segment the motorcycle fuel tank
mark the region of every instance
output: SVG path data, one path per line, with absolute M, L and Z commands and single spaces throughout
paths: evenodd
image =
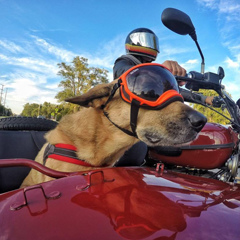
M 233 131 L 231 127 L 226 127 L 219 124 L 211 123 L 207 123 L 202 130 L 198 135 L 198 137 L 187 145 L 175 148 L 166 148 L 168 147 L 152 149 L 149 152 L 149 157 L 155 160 L 160 161 L 164 163 L 186 167 L 196 168 L 201 169 L 211 169 L 218 168 L 222 167 L 232 154 L 233 150 L 236 145 L 238 141 L 237 134 Z

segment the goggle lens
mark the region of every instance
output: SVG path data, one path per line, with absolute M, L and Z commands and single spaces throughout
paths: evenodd
M 166 69 L 160 66 L 156 65 L 145 65 L 147 66 L 142 66 L 138 68 L 133 69 L 132 71 L 127 74 L 126 78 L 128 89 L 135 95 L 143 99 L 150 101 L 155 101 L 165 92 L 169 90 L 175 90 L 179 92 L 178 84 L 177 84 L 176 80 L 172 74 Z

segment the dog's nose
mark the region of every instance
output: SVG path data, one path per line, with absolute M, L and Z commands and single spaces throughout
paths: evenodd
M 192 127 L 193 128 L 197 131 L 199 132 L 203 128 L 207 121 L 207 118 L 201 113 L 197 111 L 193 110 L 192 110 L 188 112 L 188 119 Z

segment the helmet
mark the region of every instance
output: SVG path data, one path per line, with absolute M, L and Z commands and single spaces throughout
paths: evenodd
M 150 58 L 152 62 L 156 59 L 157 55 L 159 52 L 159 44 L 158 39 L 154 32 L 146 28 L 139 28 L 130 32 L 127 37 L 125 43 L 126 54 L 138 55 L 144 57 Z

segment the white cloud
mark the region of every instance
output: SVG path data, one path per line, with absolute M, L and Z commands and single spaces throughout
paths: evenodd
M 6 102 L 6 106 L 12 109 L 14 113 L 20 114 L 25 103 L 41 103 L 46 102 L 56 103 L 55 96 L 59 90 L 58 85 L 60 81 L 60 77 L 56 75 L 59 70 L 57 64 L 61 61 L 68 63 L 72 61 L 75 56 L 82 56 L 88 58 L 89 65 L 102 68 L 107 68 L 109 71 L 108 76 L 111 81 L 112 79 L 112 69 L 114 60 L 122 54 L 124 54 L 124 37 L 120 36 L 100 46 L 98 51 L 93 55 L 89 53 L 80 54 L 69 51 L 52 43 L 45 39 L 40 38 L 36 36 L 31 36 L 31 38 L 22 43 L 22 44 L 0 40 L 0 47 L 3 47 L 7 50 L 12 47 L 10 54 L 0 54 L 0 62 L 6 69 L 0 79 L 0 83 L 4 85 L 4 91 L 8 90 Z
M 12 94 L 12 97 L 16 97 L 21 100 L 24 101 L 34 96 L 35 97 L 38 93 L 39 95 L 39 91 L 37 87 L 35 82 L 34 81 L 27 78 L 16 78 L 7 86 L 10 88 L 15 89 L 14 94 Z M 11 96 L 11 93 L 10 94 Z
M 106 68 L 111 71 L 115 60 L 122 55 L 125 54 L 124 46 L 125 44 L 125 36 L 121 35 L 120 35 L 109 41 L 105 43 L 101 44 L 100 43 L 99 49 L 94 55 L 86 54 L 86 56 L 89 60 L 89 64 L 99 66 L 105 68 Z
M 227 57 L 225 61 L 225 63 L 226 63 L 228 68 L 235 68 L 233 69 L 238 68 L 239 68 L 240 64 L 239 61 L 235 61 L 231 59 L 228 57 Z
M 220 22 L 223 15 L 228 22 L 233 21 L 239 21 L 240 19 L 240 5 L 239 0 L 197 0 L 197 1 L 200 5 L 210 9 L 212 10 L 216 10 L 219 15 L 219 18 Z
M 218 4 L 219 13 L 230 14 L 234 17 L 235 17 L 235 14 L 240 12 L 240 4 L 238 3 L 234 0 L 230 1 L 225 1 L 227 0 L 223 1 L 224 0 L 220 1 L 219 6 Z
M 198 59 L 192 59 L 188 60 L 188 61 L 184 63 L 180 63 L 180 65 L 184 68 L 189 71 L 195 69 L 200 66 L 199 61 Z
M 57 75 L 58 70 L 57 64 L 59 61 L 58 57 L 62 60 L 70 60 L 70 55 L 72 58 L 73 54 L 49 44 L 44 39 L 37 38 L 38 42 L 43 44 L 36 44 L 36 42 L 29 44 L 29 40 L 24 42 L 25 45 L 21 46 L 12 42 L 1 41 L 0 44 L 7 49 L 12 47 L 12 50 L 10 54 L 0 54 L 0 63 L 4 66 L 5 72 L 2 71 L 4 76 L 1 76 L 1 84 L 4 84 L 4 94 L 7 90 L 6 106 L 12 109 L 14 113 L 20 114 L 23 108 L 23 105 L 28 102 L 31 103 L 35 102 L 38 103 L 42 103 L 45 101 L 49 101 L 56 104 L 56 99 L 54 98 L 57 92 L 57 84 L 49 81 L 60 79 Z M 39 48 L 45 50 L 47 49 L 48 54 L 42 54 Z M 31 49 L 27 48 L 31 45 Z M 23 48 L 27 51 L 22 51 Z M 21 51 L 21 57 L 19 54 Z
M 239 0 L 196 0 L 200 5 L 212 10 L 216 11 L 218 19 L 217 20 L 219 26 L 219 30 L 221 38 L 219 39 L 222 43 L 224 47 L 226 47 L 229 51 L 228 57 L 226 56 L 225 60 L 221 63 L 226 72 L 226 76 L 223 80 L 223 84 L 226 84 L 227 89 L 231 94 L 236 101 L 239 97 L 239 86 L 240 64 L 240 37 L 239 33 L 240 29 L 240 4 Z M 217 69 L 216 65 L 209 68 L 211 71 L 213 68 Z
M 43 59 L 39 59 L 30 57 L 9 57 L 5 55 L 1 54 L 0 55 L 0 60 L 3 60 L 3 63 L 7 65 L 17 66 L 22 67 L 29 70 L 40 72 L 42 73 L 43 72 L 47 73 L 51 75 L 56 75 L 59 69 L 58 70 L 56 61 L 52 61 L 52 60 L 47 61 Z
M 23 105 L 28 102 L 30 102 L 31 98 L 35 98 L 37 96 L 41 93 L 38 88 L 35 82 L 34 81 L 27 78 L 14 78 L 12 82 L 7 84 L 8 91 L 7 96 L 6 106 L 10 107 L 13 111 L 14 112 L 18 114 L 21 113 Z
M 71 62 L 76 55 L 76 54 L 72 52 L 59 47 L 53 45 L 48 42 L 47 41 L 36 36 L 32 36 L 35 41 L 36 46 L 37 45 L 48 52 L 49 53 L 55 56 L 59 59 L 60 59 L 65 62 Z
M 55 89 L 53 90 L 58 89 L 58 87 L 59 83 L 55 83 L 51 84 L 47 84 L 45 87 L 48 89 Z
M 12 42 L 5 40 L 0 40 L 0 47 L 4 49 L 13 53 L 21 52 L 25 52 L 25 50 L 23 48 L 16 44 Z
M 240 11 L 240 5 L 238 0 L 197 0 L 197 2 L 201 5 L 205 7 L 213 10 L 217 10 L 220 13 L 227 13 L 231 14 Z
M 238 95 L 239 94 L 238 89 L 239 88 L 238 84 L 233 82 L 229 82 L 226 88 L 226 90 L 232 94 L 233 93 L 237 91 Z
M 45 87 L 45 86 L 44 82 L 46 82 L 46 78 L 44 81 L 44 76 L 39 82 L 39 80 L 41 77 L 37 75 L 34 76 L 34 73 L 31 77 L 28 73 L 27 77 L 15 77 L 12 82 L 6 84 L 7 89 L 8 89 L 6 105 L 7 106 L 12 109 L 14 113 L 20 114 L 23 108 L 23 105 L 29 102 L 30 103 L 42 103 L 46 101 L 49 102 L 56 103 L 56 99 L 54 98 L 57 92 L 57 88 L 51 88 Z
M 177 47 L 175 48 L 171 46 L 165 45 L 164 45 L 160 48 L 162 49 L 160 55 L 161 53 L 161 57 L 166 59 L 167 58 L 177 55 L 189 52 L 192 50 L 189 48 L 185 48 Z
M 198 3 L 205 6 L 206 7 L 210 8 L 211 9 L 216 9 L 218 4 L 219 0 L 197 0 Z

